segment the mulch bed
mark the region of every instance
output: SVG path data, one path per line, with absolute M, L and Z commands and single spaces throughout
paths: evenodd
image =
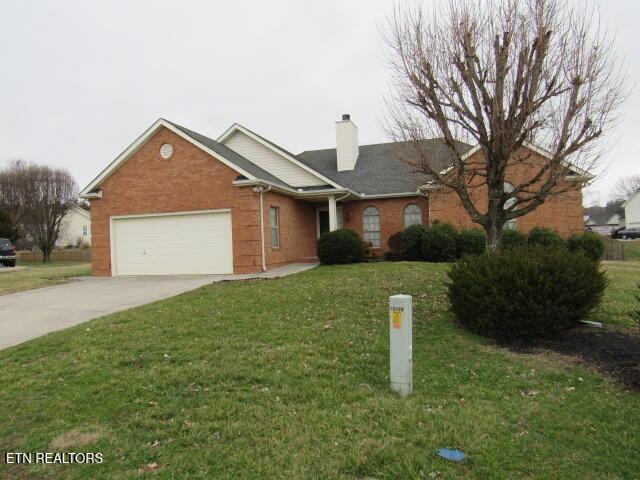
M 574 357 L 580 362 L 616 379 L 630 389 L 640 393 L 640 336 L 634 333 L 612 327 L 597 328 L 585 326 L 581 326 L 564 332 L 555 338 L 539 340 L 525 344 L 511 344 L 508 348 L 521 353 L 541 353 L 548 351 Z

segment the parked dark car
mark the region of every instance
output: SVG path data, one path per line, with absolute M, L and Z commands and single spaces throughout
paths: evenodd
M 633 228 L 626 228 L 618 232 L 617 237 L 617 238 L 626 239 L 636 239 L 640 238 L 640 227 L 635 227 Z
M 16 250 L 9 239 L 0 238 L 0 263 L 6 267 L 15 267 L 16 263 Z
M 620 238 L 620 237 L 619 233 L 623 230 L 625 230 L 625 227 L 616 227 L 618 228 L 614 228 L 611 232 L 611 237 L 612 239 L 616 239 Z

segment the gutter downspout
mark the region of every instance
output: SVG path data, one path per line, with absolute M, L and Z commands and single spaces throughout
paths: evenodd
M 265 238 L 264 233 L 264 219 L 263 198 L 263 194 L 271 189 L 271 185 L 266 188 L 263 186 L 256 186 L 253 190 L 254 192 L 259 193 L 260 213 L 260 225 L 261 247 L 262 271 L 264 272 L 267 270 L 266 265 Z

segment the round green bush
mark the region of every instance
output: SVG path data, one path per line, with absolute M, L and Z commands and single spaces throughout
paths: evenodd
M 517 248 L 497 254 L 489 253 L 479 256 L 468 256 L 453 266 L 449 273 L 448 296 L 452 311 L 459 322 L 473 332 L 498 339 L 525 339 L 548 336 L 574 326 L 587 316 L 588 312 L 598 304 L 608 283 L 606 275 L 599 269 L 599 265 L 581 254 L 576 254 L 560 249 L 536 247 Z
M 521 232 L 517 230 L 513 229 L 505 229 L 502 233 L 502 250 L 508 250 L 517 247 L 524 246 L 526 243 L 526 236 Z
M 462 258 L 465 255 L 478 255 L 484 253 L 486 249 L 486 236 L 483 230 L 475 229 L 466 229 L 461 231 L 460 231 L 456 237 L 456 254 L 458 258 Z
M 345 229 L 340 229 L 330 232 L 324 233 L 319 239 L 317 243 L 317 252 L 321 263 L 326 264 L 344 264 L 362 262 L 365 260 L 365 253 L 363 244 L 357 233 L 351 230 Z
M 385 259 L 391 261 L 397 261 L 403 259 L 401 248 L 402 248 L 402 231 L 400 231 L 395 233 L 390 236 L 387 243 L 390 250 L 385 253 Z
M 426 227 L 422 225 L 412 225 L 402 231 L 400 243 L 400 252 L 402 257 L 407 260 L 421 260 L 421 253 L 422 241 L 425 235 Z
M 568 251 L 575 253 L 580 253 L 595 261 L 599 261 L 603 256 L 605 245 L 603 238 L 598 234 L 590 232 L 586 232 L 581 234 L 574 234 L 567 240 L 566 244 Z
M 433 225 L 425 229 L 421 247 L 421 259 L 430 262 L 446 262 L 456 260 L 456 243 L 457 231 L 453 225 L 446 223 L 434 223 Z
M 530 230 L 527 236 L 527 245 L 537 245 L 549 248 L 556 248 L 564 246 L 564 241 L 557 231 L 543 227 L 535 227 Z

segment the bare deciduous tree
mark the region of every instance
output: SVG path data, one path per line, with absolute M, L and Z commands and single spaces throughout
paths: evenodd
M 61 224 L 64 217 L 77 202 L 78 189 L 75 181 L 67 170 L 17 161 L 0 171 L 0 206 L 7 211 L 12 218 L 38 245 L 43 253 L 43 262 L 49 262 L 51 254 L 59 237 Z
M 581 182 L 563 182 L 570 162 L 581 174 L 595 168 L 604 148 L 603 140 L 617 119 L 616 114 L 625 98 L 624 76 L 613 55 L 611 39 L 599 28 L 597 15 L 565 0 L 449 0 L 425 12 L 421 7 L 397 7 L 389 21 L 385 33 L 394 80 L 386 126 L 393 139 L 412 145 L 410 162 L 434 183 L 457 194 L 471 219 L 487 232 L 487 249 L 500 250 L 502 225 L 536 209 L 550 197 L 581 187 Z M 422 141 L 431 137 L 441 137 L 452 158 L 449 169 L 444 169 L 431 152 L 421 147 Z M 506 171 L 519 164 L 528 164 L 531 174 L 512 186 L 505 188 Z M 466 161 L 467 147 L 461 141 L 479 145 L 484 161 Z M 547 153 L 543 161 L 533 161 L 529 144 L 540 147 Z M 474 201 L 473 189 L 483 189 L 483 202 Z
M 0 208 L 9 215 L 14 225 L 18 226 L 22 224 L 27 211 L 24 201 L 23 190 L 25 180 L 28 176 L 29 165 L 25 162 L 21 160 L 14 160 L 7 167 L 0 169 Z
M 631 175 L 633 176 L 623 177 L 618 179 L 614 187 L 614 196 L 617 200 L 621 200 L 625 201 L 633 195 L 636 191 L 640 190 L 640 175 Z

